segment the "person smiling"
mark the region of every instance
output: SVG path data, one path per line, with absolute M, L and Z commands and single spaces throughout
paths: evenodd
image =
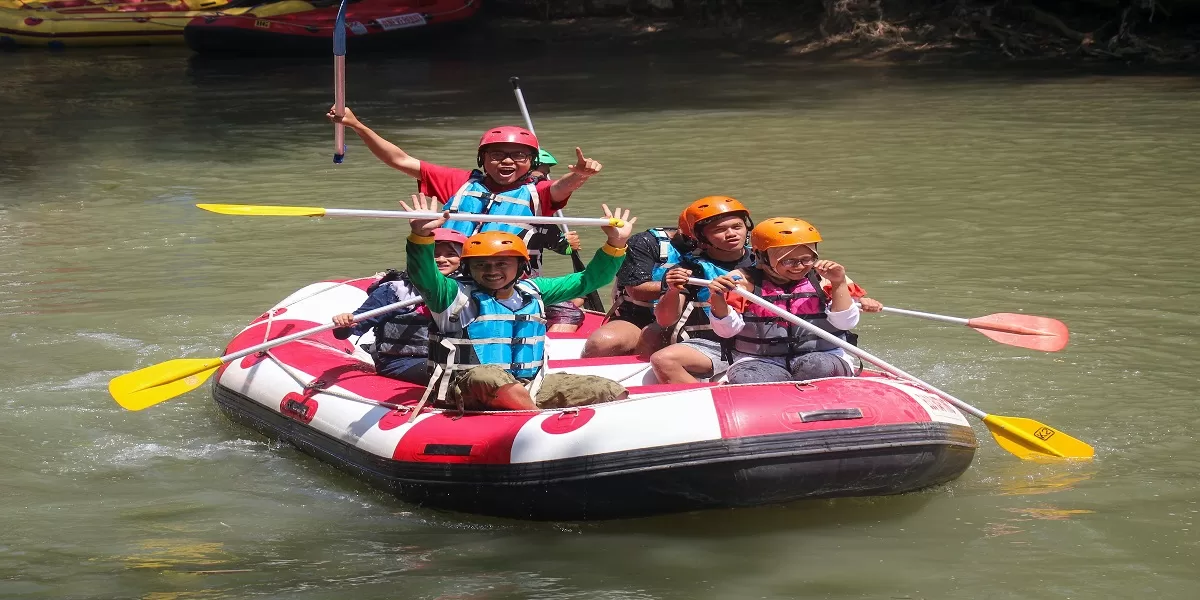
M 760 222 L 751 233 L 751 245 L 757 256 L 757 267 L 744 267 L 737 272 L 715 277 L 709 287 L 711 320 L 714 331 L 721 337 L 731 339 L 733 363 L 727 371 L 728 383 L 759 383 L 854 375 L 853 367 L 841 348 L 804 329 L 784 321 L 775 314 L 738 296 L 725 298 L 738 285 L 844 341 L 859 321 L 860 310 L 853 297 L 857 292 L 841 264 L 818 257 L 817 246 L 822 239 L 816 228 L 806 221 L 789 217 L 777 217 Z M 733 279 L 740 274 L 746 275 L 740 282 Z
M 601 377 L 560 373 L 545 375 L 545 339 L 547 331 L 545 306 L 585 295 L 610 282 L 623 261 L 626 244 L 636 219 L 620 209 L 612 211 L 603 205 L 605 217 L 624 220 L 622 227 L 602 227 L 608 239 L 583 271 L 560 277 L 523 279 L 530 257 L 522 239 L 508 232 L 493 231 L 477 233 L 466 240 L 461 265 L 467 276 L 456 280 L 440 273 L 433 259 L 436 230 L 446 219 L 413 219 L 407 245 L 407 270 L 415 287 L 425 299 L 439 333 L 430 350 L 430 365 L 435 369 L 425 399 L 433 396 L 438 404 L 455 406 L 460 410 L 529 410 L 575 406 L 620 399 L 628 392 L 618 383 Z M 436 204 L 422 194 L 415 194 L 412 207 L 402 203 L 405 210 L 436 211 Z
M 447 211 L 485 214 L 549 216 L 566 205 L 572 193 L 603 168 L 601 163 L 586 157 L 580 148 L 576 148 L 577 163 L 569 166 L 569 173 L 556 181 L 529 177 L 531 171 L 539 165 L 539 142 L 531 131 L 515 126 L 501 126 L 488 129 L 479 140 L 476 156 L 478 169 L 471 171 L 438 165 L 417 159 L 385 139 L 363 124 L 348 107 L 340 118 L 331 109 L 326 115 L 331 121 L 342 124 L 356 132 L 372 153 L 384 163 L 418 180 L 418 192 L 445 202 Z M 445 225 L 466 235 L 487 231 L 506 231 L 526 239 L 534 232 L 518 224 L 483 223 L 457 220 Z

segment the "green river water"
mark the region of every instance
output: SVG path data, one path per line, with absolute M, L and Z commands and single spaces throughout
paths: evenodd
M 391 221 L 236 218 L 202 213 L 194 202 L 286 203 L 389 209 L 415 189 L 412 180 L 378 163 L 352 135 L 346 164 L 331 165 L 330 62 L 199 62 L 183 50 L 0 54 L 0 408 L 0 598 L 601 599 L 882 598 L 1193 598 L 1200 579 L 1200 451 L 1197 447 L 1198 261 L 1200 170 L 1200 80 L 1190 76 L 1097 75 L 804 66 L 721 57 L 548 58 L 535 63 L 485 64 L 460 58 L 350 60 L 348 102 L 364 121 L 424 160 L 470 168 L 481 129 L 519 119 L 506 78 L 522 74 L 538 133 L 560 159 L 580 144 L 605 170 L 575 196 L 569 214 L 596 216 L 600 202 L 633 207 L 642 225 L 672 224 L 682 204 L 709 194 L 733 194 L 760 216 L 801 215 L 822 229 L 824 256 L 841 261 L 872 296 L 894 306 L 965 316 L 1008 311 L 1053 316 L 1070 325 L 1071 345 L 1054 355 L 995 344 L 970 330 L 888 315 L 864 316 L 863 346 L 988 412 L 1041 419 L 1096 446 L 1096 460 L 1077 464 L 1025 462 L 1003 452 L 977 424 L 981 447 L 966 474 L 948 485 L 904 496 L 826 501 L 597 523 L 529 523 L 440 512 L 407 505 L 286 446 L 276 445 L 227 421 L 213 406 L 207 387 L 142 412 L 124 412 L 106 393 L 110 377 L 171 358 L 215 356 L 235 332 L 273 303 L 309 282 L 401 265 L 405 224 Z

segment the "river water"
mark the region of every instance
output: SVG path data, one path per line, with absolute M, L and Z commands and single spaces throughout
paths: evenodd
M 1097 458 L 1082 464 L 1024 462 L 1002 451 L 978 425 L 981 447 L 969 472 L 949 485 L 905 496 L 827 501 L 599 523 L 529 523 L 438 512 L 404 504 L 287 447 L 270 444 L 221 417 L 204 388 L 142 412 L 124 412 L 106 394 L 110 377 L 171 358 L 213 356 L 251 317 L 307 282 L 401 266 L 404 223 L 223 217 L 193 208 L 197 201 L 389 208 L 415 188 L 411 180 L 375 161 L 354 138 L 345 165 L 331 165 L 331 128 L 321 118 L 330 101 L 328 62 L 200 62 L 181 50 L 0 54 L 0 323 L 0 491 L 0 598 L 605 598 L 1193 598 L 1200 541 L 1195 359 L 1200 332 L 1196 200 L 1200 193 L 1200 86 L 1194 77 L 801 66 L 727 57 L 550 58 L 507 64 L 424 57 L 350 61 L 348 101 L 363 120 L 422 159 L 470 168 L 479 130 L 518 119 L 506 78 L 521 74 L 542 141 L 562 160 L 578 145 L 606 166 L 572 201 L 569 214 L 594 215 L 600 202 L 634 207 L 642 225 L 671 224 L 682 204 L 706 194 L 731 194 L 760 216 L 799 215 L 816 223 L 825 237 L 823 255 L 843 262 L 872 295 L 890 305 L 963 316 L 1019 311 L 1061 318 L 1072 330 L 1071 345 L 1056 355 L 995 344 L 970 330 L 888 315 L 869 315 L 860 330 L 864 347 L 991 413 L 1038 418 L 1095 445 Z

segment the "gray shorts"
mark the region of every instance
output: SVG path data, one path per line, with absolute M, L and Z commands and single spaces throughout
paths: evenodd
M 697 350 L 711 360 L 713 366 L 711 372 L 707 374 L 697 374 L 698 377 L 703 377 L 711 379 L 715 379 L 725 372 L 729 367 L 729 363 L 722 358 L 722 351 L 721 344 L 715 341 L 697 338 L 677 342 L 681 345 Z

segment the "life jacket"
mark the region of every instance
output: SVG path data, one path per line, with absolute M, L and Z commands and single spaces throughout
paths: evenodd
M 710 293 L 707 287 L 697 288 L 689 288 L 687 301 L 671 333 L 669 341 L 673 343 L 691 338 L 707 339 L 723 343 L 726 341 L 714 333 L 709 318 L 709 299 Z M 701 257 L 693 257 L 691 262 L 700 269 L 701 273 L 693 273 L 693 277 L 711 280 L 730 272 Z
M 530 280 L 522 280 L 513 285 L 513 290 L 522 300 L 521 307 L 514 312 L 491 295 L 481 290 L 472 282 L 461 282 L 469 291 L 469 297 L 477 316 L 468 323 L 459 323 L 457 315 L 451 318 L 448 331 L 434 333 L 430 346 L 429 363 L 434 370 L 430 390 L 441 379 L 437 399 L 444 399 L 448 389 L 461 373 L 481 364 L 499 365 L 518 379 L 531 381 L 531 395 L 536 393 L 536 387 L 540 384 L 545 360 L 545 342 L 547 330 L 544 305 L 540 291 Z
M 656 265 L 652 272 L 651 280 L 661 282 L 667 271 L 681 261 L 684 255 L 672 244 L 670 232 L 675 231 L 675 228 L 656 227 L 648 230 L 655 238 L 658 244 L 658 253 Z M 635 299 L 628 294 L 625 286 L 617 285 L 613 287 L 613 309 L 625 302 L 652 309 L 657 302 L 648 302 Z
M 491 192 L 485 185 L 486 176 L 481 170 L 473 170 L 467 182 L 463 184 L 444 208 L 451 212 L 499 215 L 532 216 L 539 215 L 541 204 L 534 178 L 526 178 L 519 187 L 499 193 Z M 527 246 L 538 229 L 530 224 L 492 223 L 452 220 L 442 226 L 458 231 L 469 237 L 477 233 L 492 231 L 504 231 L 521 237 Z M 531 276 L 540 276 L 541 248 L 528 247 L 531 256 L 530 267 L 534 272 Z
M 428 308 L 423 303 L 415 308 L 410 308 L 391 313 L 381 322 L 373 328 L 375 340 L 369 351 L 378 365 L 380 357 L 412 357 L 423 358 L 428 356 L 429 350 L 430 329 L 435 326 Z M 402 286 L 406 286 L 405 292 L 410 292 L 416 289 L 405 272 L 389 270 L 384 277 L 367 288 L 368 294 L 385 285 L 392 286 L 397 293 Z
M 839 347 L 796 325 L 789 323 L 767 309 L 752 303 L 748 303 L 743 314 L 745 326 L 733 339 L 732 349 L 748 355 L 792 358 L 807 353 L 833 350 Z M 765 276 L 760 269 L 746 269 L 747 276 L 754 286 L 753 293 L 794 315 L 844 340 L 849 340 L 848 332 L 838 329 L 828 322 L 826 311 L 831 299 L 823 289 L 819 274 L 810 268 L 806 279 L 783 286 L 778 285 Z

